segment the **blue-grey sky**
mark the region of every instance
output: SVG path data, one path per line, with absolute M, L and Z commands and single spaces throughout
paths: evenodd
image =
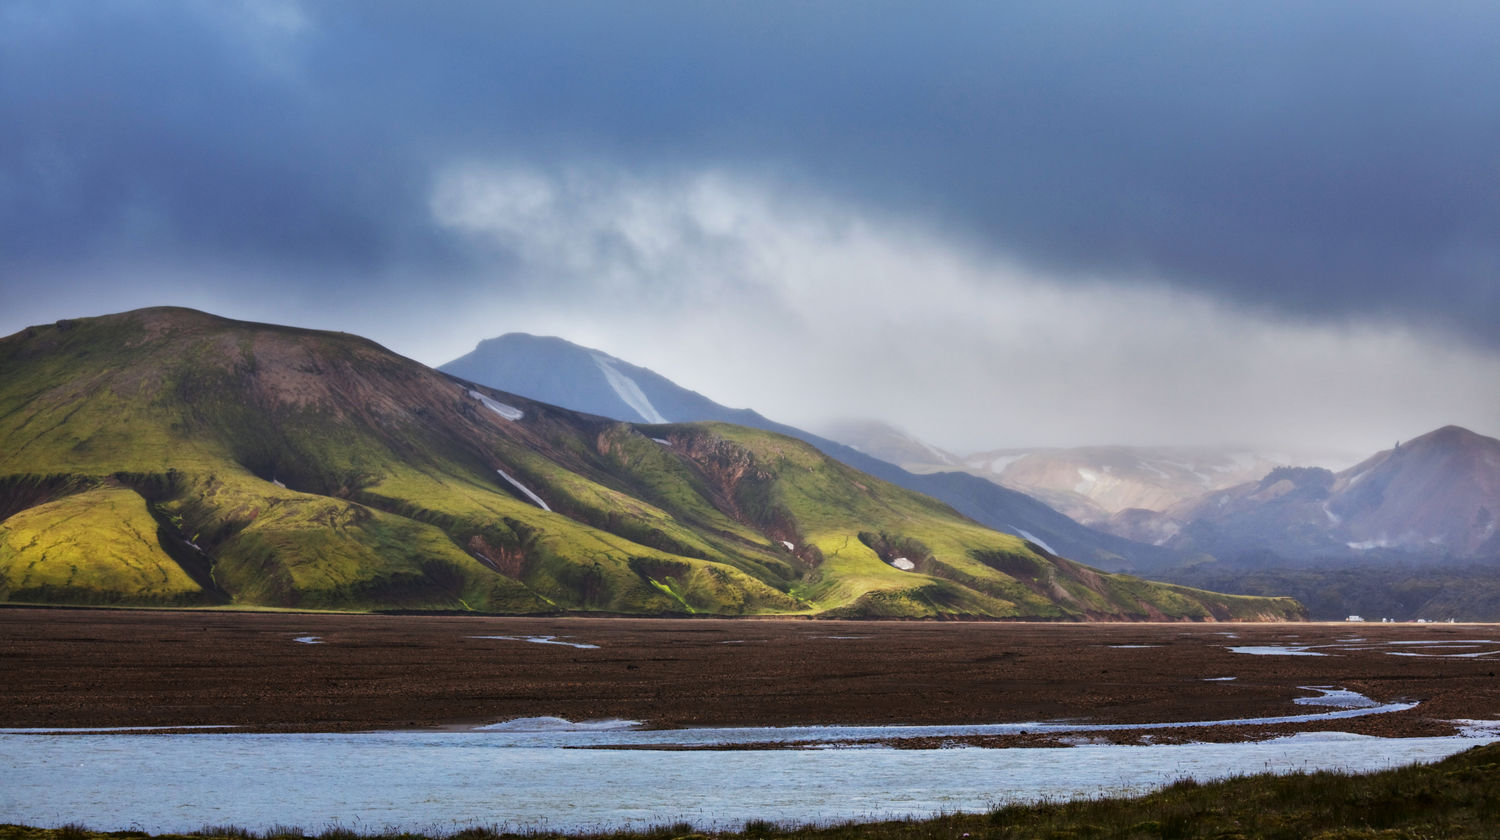
M 881 417 L 954 450 L 1049 444 L 1239 441 L 1370 448 L 1450 422 L 1500 435 L 1500 41 L 1500 5 L 1476 2 L 1049 3 L 671 2 L 594 3 L 0 0 L 0 335 L 37 322 L 159 304 L 191 305 L 224 315 L 359 332 L 426 363 L 440 364 L 501 331 L 554 332 L 654 368 L 717 399 L 799 424 L 845 415 Z

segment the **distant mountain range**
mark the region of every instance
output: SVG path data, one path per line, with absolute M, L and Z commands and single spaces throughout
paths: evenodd
M 1357 556 L 1378 548 L 1416 555 L 1475 559 L 1500 557 L 1500 441 L 1449 425 L 1377 454 L 1340 473 L 1318 468 L 1281 467 L 1259 479 L 1175 505 L 1162 512 L 1161 532 L 1176 530 L 1162 542 L 1175 548 L 1226 557 L 1260 549 L 1290 558 Z
M 1096 571 L 1030 540 L 984 528 L 941 502 L 864 474 L 783 433 L 720 422 L 624 422 L 566 409 L 426 367 L 355 336 L 233 321 L 184 309 L 153 309 L 29 328 L 0 340 L 0 600 L 35 603 L 275 606 L 303 608 L 669 614 L 1047 618 L 1051 619 L 1286 618 L 1305 614 L 1291 599 L 1225 596 Z M 594 410 L 629 408 L 640 421 L 672 419 L 694 395 L 666 392 L 640 369 L 589 354 L 578 368 L 557 356 L 541 366 L 565 388 L 593 375 L 618 402 L 592 403 Z M 970 476 L 1025 512 L 1028 502 L 1075 529 L 1060 513 Z
M 967 473 L 954 471 L 914 473 L 883 459 L 891 450 L 874 445 L 868 452 L 767 418 L 752 410 L 727 408 L 650 370 L 559 338 L 513 333 L 480 342 L 474 351 L 439 367 L 444 372 L 538 400 L 623 421 L 643 423 L 719 421 L 775 432 L 807 442 L 831 458 L 897 485 L 938 499 L 983 525 L 1030 540 L 1046 550 L 1102 569 L 1123 570 L 1169 565 L 1179 557 L 1171 550 L 1109 534 L 1084 526 L 1032 496 Z M 886 441 L 901 440 L 924 452 L 942 452 L 886 427 L 871 423 L 864 426 L 880 430 Z
M 511 334 L 482 344 L 474 353 L 445 367 L 475 379 L 621 419 L 721 419 L 792 435 L 849 465 L 948 502 L 968 517 L 1097 566 L 1130 571 L 1197 587 L 1248 594 L 1290 594 L 1307 604 L 1315 618 L 1332 619 L 1355 613 L 1404 619 L 1423 617 L 1500 618 L 1500 549 L 1495 538 L 1495 441 L 1457 428 L 1439 429 L 1338 473 L 1311 464 L 1348 464 L 1358 459 L 1345 453 L 1278 452 L 1242 447 L 1141 447 L 1103 446 L 1051 449 L 1003 449 L 964 455 L 948 452 L 875 420 L 824 427 L 824 437 L 775 423 L 751 411 L 727 409 L 644 368 L 559 340 Z
M 1500 441 L 1449 425 L 1406 442 L 1337 473 L 1318 467 L 1277 467 L 1260 478 L 1179 502 L 1162 511 L 1128 509 L 1116 513 L 1106 526 L 1142 539 L 1154 539 L 1187 559 L 1147 570 L 1151 577 L 1246 594 L 1273 593 L 1292 595 L 1308 606 L 1314 618 L 1333 619 L 1355 614 L 1371 618 L 1500 620 Z
M 1455 426 L 1435 430 L 1338 472 L 1297 461 L 1297 456 L 1243 448 L 1102 446 L 1053 449 L 1014 449 L 955 456 L 877 422 L 840 425 L 839 438 L 864 452 L 898 460 L 913 473 L 962 468 L 1042 500 L 1090 527 L 1173 550 L 1185 557 L 1207 554 L 1225 560 L 1256 554 L 1292 559 L 1359 557 L 1377 549 L 1386 555 L 1473 560 L 1500 557 L 1500 442 Z M 1355 458 L 1323 455 L 1318 460 L 1352 462 Z
M 829 425 L 825 431 L 833 439 L 918 474 L 960 470 L 1035 497 L 1085 525 L 1135 539 L 1141 537 L 1116 531 L 1110 518 L 1123 511 L 1137 509 L 1161 511 L 1204 494 L 1259 479 L 1277 467 L 1308 463 L 1308 456 L 1270 452 L 1247 447 L 1090 446 L 1066 448 L 1010 448 L 956 455 L 883 423 L 870 420 Z M 1315 457 L 1315 463 L 1331 460 L 1326 453 Z M 1342 455 L 1343 463 L 1352 463 L 1356 458 Z

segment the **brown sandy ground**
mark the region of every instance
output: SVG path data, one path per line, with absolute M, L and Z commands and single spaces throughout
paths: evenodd
M 1303 685 L 1343 686 L 1382 702 L 1414 699 L 1422 704 L 1406 712 L 1319 723 L 1082 734 L 1121 742 L 1247 739 L 1324 729 L 1392 736 L 1448 734 L 1456 718 L 1500 719 L 1500 657 L 1389 656 L 1389 652 L 1500 652 L 1500 626 L 1339 624 L 1081 624 L 408 616 L 4 608 L 0 621 L 0 727 L 188 726 L 230 724 L 256 731 L 339 731 L 476 725 L 550 714 L 572 720 L 626 718 L 657 726 L 931 723 L 947 724 L 1066 720 L 1108 723 L 1215 720 L 1321 711 L 1292 703 Z M 1326 656 L 1256 656 L 1230 652 L 1228 645 L 1325 645 Z M 1055 744 L 1056 737 L 1019 735 L 962 740 L 989 746 Z M 549 636 L 599 647 L 582 648 L 476 636 Z M 1395 641 L 1449 642 L 1492 639 L 1496 644 L 1444 647 L 1388 645 Z M 317 636 L 321 644 L 297 643 L 301 636 Z M 899 746 L 933 746 L 921 738 Z

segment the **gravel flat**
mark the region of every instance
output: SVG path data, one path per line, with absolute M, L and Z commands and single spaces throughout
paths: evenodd
M 1500 719 L 1500 627 L 1489 625 L 1277 624 L 1062 624 L 985 622 L 853 622 L 741 619 L 524 618 L 3 608 L 0 619 L 0 727 L 62 727 L 238 725 L 253 731 L 326 731 L 475 726 L 524 717 L 555 716 L 575 721 L 622 718 L 657 727 L 728 725 L 990 723 L 1068 719 L 1104 723 L 1218 720 L 1296 714 L 1315 710 L 1293 702 L 1307 685 L 1339 686 L 1383 702 L 1420 700 L 1411 711 L 1340 721 L 1156 732 L 1152 739 L 1241 739 L 1325 728 L 1376 735 L 1435 735 L 1453 732 L 1452 719 Z M 1026 735 L 987 740 L 994 746 L 1028 742 Z M 1236 646 L 1273 649 L 1260 655 L 1234 652 Z M 1276 653 L 1284 648 L 1324 654 L 1315 656 Z M 1138 737 L 1128 731 L 1107 736 L 1119 742 Z

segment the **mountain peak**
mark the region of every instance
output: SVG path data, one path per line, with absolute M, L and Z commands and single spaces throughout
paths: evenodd
M 523 345 L 539 345 L 585 351 L 589 349 L 561 337 L 550 335 L 540 335 L 520 331 L 516 331 L 480 340 L 475 347 L 476 351 L 484 349 L 500 349 L 508 346 Z
M 1500 446 L 1500 440 L 1484 436 L 1463 427 L 1449 424 L 1431 431 L 1397 446 L 1398 450 L 1418 449 L 1430 447 L 1457 448 L 1482 447 L 1488 445 Z
M 439 367 L 443 372 L 513 393 L 523 394 L 541 401 L 627 422 L 652 424 L 696 420 L 716 420 L 745 424 L 750 412 L 726 408 L 697 393 L 681 387 L 649 369 L 633 365 L 607 353 L 554 336 L 540 336 L 515 332 L 481 341 L 474 351 Z
M 1282 468 L 1260 482 L 1199 498 L 1175 514 L 1189 523 L 1181 532 L 1199 542 L 1194 547 L 1214 554 L 1266 548 L 1290 557 L 1355 556 L 1377 549 L 1406 552 L 1423 557 L 1490 558 L 1500 546 L 1500 441 L 1451 424 L 1401 443 L 1330 477 L 1326 470 Z

